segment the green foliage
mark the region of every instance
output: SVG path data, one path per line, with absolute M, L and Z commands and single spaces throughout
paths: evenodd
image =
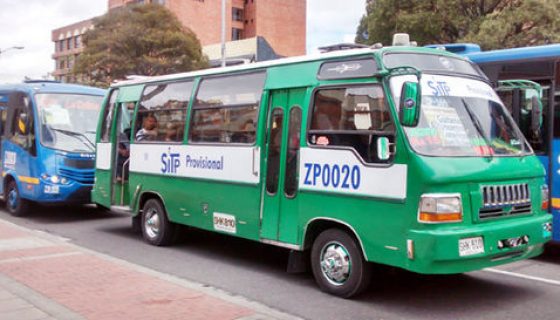
M 73 72 L 78 78 L 84 79 L 86 83 L 99 86 L 108 86 L 112 81 L 124 79 L 128 75 L 135 75 L 152 76 L 194 70 L 207 67 L 207 61 L 201 50 L 201 46 L 195 34 L 191 31 L 183 27 L 174 14 L 161 5 L 150 4 L 127 6 L 113 10 L 95 20 L 94 29 L 85 33 L 83 41 L 86 50 L 78 57 Z
M 417 41 L 419 45 L 442 43 L 473 42 L 480 44 L 484 50 L 544 44 L 552 42 L 560 42 L 560 1 L 556 0 L 375 0 L 368 4 L 367 12 L 359 26 L 356 40 L 361 43 L 372 44 L 378 42 L 388 45 L 392 42 L 392 34 L 402 32 L 410 34 L 412 40 Z M 369 38 L 364 39 L 361 35 L 366 28 Z

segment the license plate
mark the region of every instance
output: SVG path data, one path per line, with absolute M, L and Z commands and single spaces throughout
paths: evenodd
M 484 243 L 482 237 L 475 237 L 473 238 L 469 238 L 461 239 L 460 238 L 458 248 L 459 246 L 459 255 L 462 256 L 467 256 L 482 253 L 484 253 Z
M 44 193 L 47 194 L 58 194 L 59 192 L 59 186 L 57 185 L 48 185 L 44 186 Z

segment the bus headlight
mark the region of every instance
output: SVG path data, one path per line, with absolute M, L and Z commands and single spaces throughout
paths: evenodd
M 41 173 L 41 177 L 44 181 L 49 182 L 53 184 L 67 184 L 71 182 L 66 178 L 64 177 L 60 177 L 56 175 L 53 175 L 51 176 L 46 173 L 43 173 L 42 175 Z
M 462 222 L 462 203 L 460 194 L 425 194 L 421 196 L 419 207 L 418 221 L 422 223 L 437 223 Z

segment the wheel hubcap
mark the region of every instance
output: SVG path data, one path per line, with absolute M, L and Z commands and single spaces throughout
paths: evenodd
M 351 266 L 350 255 L 344 246 L 337 242 L 330 242 L 324 246 L 321 252 L 320 263 L 323 276 L 332 284 L 339 286 L 344 284 L 349 278 L 351 271 Z
M 149 209 L 146 215 L 144 226 L 147 234 L 150 238 L 154 238 L 158 236 L 159 232 L 160 224 L 160 220 L 156 210 L 154 209 Z
M 18 197 L 17 192 L 15 189 L 11 189 L 8 194 L 8 204 L 11 209 L 15 209 L 17 207 L 17 203 Z

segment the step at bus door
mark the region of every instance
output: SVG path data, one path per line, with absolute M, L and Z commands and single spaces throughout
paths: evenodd
M 273 91 L 271 95 L 267 129 L 266 154 L 266 173 L 264 186 L 263 209 L 261 227 L 261 238 L 293 244 L 297 243 L 298 207 L 297 187 L 298 173 L 299 151 L 301 140 L 302 118 L 303 114 L 301 106 L 303 105 L 306 94 L 306 88 Z

